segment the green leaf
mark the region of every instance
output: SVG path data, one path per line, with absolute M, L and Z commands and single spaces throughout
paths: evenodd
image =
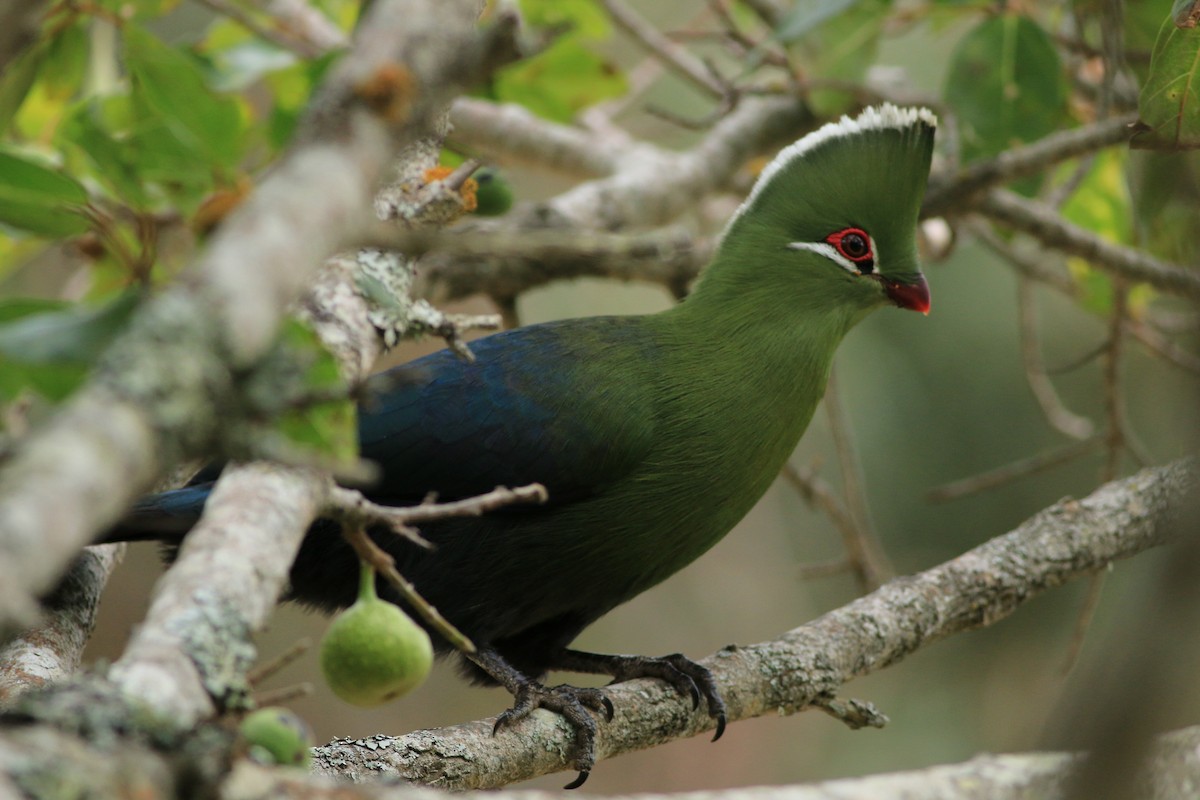
M 79 234 L 88 229 L 88 222 L 77 210 L 88 202 L 88 193 L 77 181 L 55 170 L 9 152 L 0 151 L 0 175 L 5 176 L 0 183 L 0 222 L 43 236 L 55 238 Z
M 809 2 L 797 2 L 781 20 L 775 31 L 775 38 L 786 43 L 799 39 L 828 20 L 840 14 L 856 4 L 859 0 L 813 0 Z
M 555 121 L 568 122 L 582 109 L 604 99 L 621 95 L 626 91 L 625 77 L 613 65 L 588 49 L 577 35 L 565 35 L 534 58 L 512 65 L 500 71 L 494 78 L 493 88 L 497 101 L 519 103 L 536 114 Z
M 1062 208 L 1063 218 L 1091 231 L 1114 243 L 1132 244 L 1133 218 L 1130 197 L 1124 171 L 1126 152 L 1110 149 L 1097 153 L 1090 170 Z
M 80 386 L 88 374 L 88 367 L 80 364 L 31 364 L 9 363 L 0 357 L 0 401 L 10 402 L 19 396 L 23 390 L 29 390 L 52 401 L 57 402 L 66 398 Z
M 82 18 L 70 25 L 65 26 L 49 44 L 46 62 L 41 77 L 48 96 L 53 99 L 64 100 L 71 98 L 80 90 L 86 73 L 89 50 L 89 40 L 86 27 L 89 23 Z
M 331 458 L 338 463 L 354 463 L 358 454 L 356 408 L 341 377 L 337 362 L 308 327 L 291 319 L 283 326 L 279 346 L 281 357 L 280 363 L 301 364 L 297 407 L 284 412 L 279 418 L 279 429 L 291 443 Z M 309 402 L 310 397 L 329 398 Z
M 1163 23 L 1153 49 L 1149 74 L 1140 92 L 1138 129 L 1131 141 L 1131 147 L 1147 149 L 1172 150 L 1200 148 L 1200 27 L 1179 27 L 1176 20 L 1180 4 L 1176 3 L 1175 13 Z
M 1114 243 L 1134 244 L 1135 215 L 1126 173 L 1129 151 L 1110 149 L 1096 154 L 1091 168 L 1062 208 L 1063 217 L 1070 222 L 1085 228 Z M 1104 316 L 1111 314 L 1113 302 L 1113 283 L 1110 275 L 1091 266 L 1085 259 L 1073 257 L 1067 259 L 1068 268 L 1079 290 L 1080 304 L 1089 311 Z M 1127 301 L 1134 313 L 1138 313 L 1154 294 L 1151 288 L 1143 284 L 1131 288 Z M 1073 173 L 1075 167 L 1065 165 L 1061 170 L 1064 176 Z
M 964 157 L 968 160 L 995 155 L 1019 143 L 1035 140 L 1053 131 L 1064 121 L 1066 94 L 1060 60 L 1050 36 L 1030 18 L 1010 13 L 985 20 L 961 40 L 952 57 L 944 93 L 945 99 L 957 112 L 962 128 Z
M 876 51 L 891 9 L 891 0 L 856 0 L 852 3 L 840 3 L 823 0 L 818 3 L 800 3 L 794 9 L 818 12 L 817 17 L 805 17 L 814 24 L 793 40 L 792 47 L 812 72 L 825 78 L 842 79 L 849 82 L 860 82 L 874 62 Z M 848 111 L 855 98 L 841 90 L 819 90 L 810 94 L 810 104 L 816 113 L 823 116 L 833 116 Z
M 65 301 L 42 298 L 12 298 L 0 300 L 0 325 L 31 315 L 61 310 L 71 307 L 71 304 Z
M 97 100 L 94 99 L 77 105 L 67 116 L 56 132 L 57 141 L 64 149 L 73 146 L 86 157 L 94 169 L 96 177 L 121 201 L 135 208 L 146 209 L 151 204 L 145 188 L 145 177 L 139 172 L 140 162 L 138 149 L 127 135 L 119 138 L 111 132 L 104 120 Z
M 333 52 L 314 60 L 298 62 L 287 68 L 270 73 L 263 81 L 274 93 L 274 101 L 268 116 L 267 143 L 276 150 L 281 150 L 289 142 L 298 122 L 307 106 L 315 86 L 319 85 L 328 69 L 343 53 Z
M 268 75 L 293 66 L 300 62 L 295 54 L 253 34 L 241 25 L 229 19 L 223 19 L 210 26 L 205 37 L 204 48 L 218 68 L 216 79 L 218 88 L 225 91 L 244 89 Z
M 46 302 L 26 299 L 0 302 L 0 357 L 6 362 L 30 364 L 72 364 L 84 366 L 92 363 L 125 326 L 141 298 L 139 291 L 127 291 L 102 306 L 91 308 L 79 305 L 54 307 L 40 304 Z
M 180 0 L 99 0 L 99 5 L 107 9 L 110 13 L 123 19 L 157 19 L 180 4 Z
M 612 31 L 607 17 L 594 0 L 521 0 L 520 6 L 527 24 L 534 28 L 563 31 L 550 46 L 532 58 L 508 66 L 495 74 L 491 87 L 491 96 L 498 101 L 517 103 L 546 118 L 563 122 L 570 121 L 578 111 L 601 100 L 623 94 L 627 88 L 624 75 L 610 62 L 592 49 L 592 42 L 607 38 Z
M 1132 206 L 1138 231 L 1136 241 L 1149 252 L 1161 258 L 1179 263 L 1200 263 L 1200 242 L 1196 235 L 1200 223 L 1200 151 L 1178 152 L 1139 151 L 1131 154 L 1131 178 Z
M 127 322 L 141 294 L 130 290 L 102 306 L 93 308 L 40 298 L 18 298 L 0 301 L 0 400 L 10 401 L 23 390 L 31 390 L 53 401 L 59 401 L 71 394 L 83 381 L 95 359 Z
M 594 0 L 521 0 L 520 8 L 524 22 L 531 27 L 551 29 L 566 27 L 575 34 L 588 39 L 596 40 L 608 37 L 612 31 L 607 15 Z
M 207 160 L 226 167 L 233 167 L 240 160 L 241 117 L 237 105 L 231 98 L 219 95 L 210 90 L 197 63 L 182 52 L 166 46 L 154 36 L 134 24 L 123 27 L 126 61 L 134 80 L 134 94 L 158 115 L 168 130 L 186 147 Z
M 0 132 L 6 132 L 34 83 L 45 57 L 46 47 L 34 46 L 28 48 L 4 69 L 0 82 Z

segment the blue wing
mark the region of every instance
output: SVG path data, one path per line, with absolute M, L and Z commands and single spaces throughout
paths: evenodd
M 652 347 L 639 336 L 629 318 L 592 318 L 518 328 L 471 343 L 476 359 L 470 363 L 446 349 L 371 377 L 359 414 L 360 455 L 380 465 L 380 480 L 365 491 L 374 501 L 392 505 L 414 504 L 433 491 L 445 501 L 490 491 L 498 485 L 514 487 L 540 481 L 547 488 L 552 506 L 595 494 L 633 470 L 650 448 L 654 418 L 642 383 L 630 373 L 652 358 Z M 199 515 L 221 465 L 203 469 L 188 487 L 144 498 L 121 527 L 125 534 L 151 534 L 153 530 L 186 529 Z
M 595 318 L 519 328 L 472 343 L 475 361 L 470 363 L 445 350 L 377 375 L 368 385 L 377 398 L 360 409 L 359 433 L 362 456 L 381 465 L 383 477 L 368 494 L 390 504 L 418 502 L 431 490 L 445 500 L 489 491 L 498 485 L 515 486 L 537 481 L 548 487 L 551 503 L 567 502 L 596 492 L 627 474 L 648 452 L 653 432 L 653 414 L 632 372 L 646 356 L 647 342 L 636 340 L 628 319 Z

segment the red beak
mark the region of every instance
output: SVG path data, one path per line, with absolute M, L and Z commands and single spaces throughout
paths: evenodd
M 931 304 L 931 297 L 929 287 L 923 275 L 917 274 L 914 278 L 904 282 L 896 281 L 880 276 L 880 281 L 884 288 L 886 294 L 898 307 L 919 312 L 928 315 Z

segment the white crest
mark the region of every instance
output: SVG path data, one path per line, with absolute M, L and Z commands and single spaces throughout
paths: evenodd
M 920 121 L 936 129 L 937 117 L 930 109 L 922 107 L 901 108 L 889 103 L 879 105 L 866 108 L 854 119 L 844 115 L 837 121 L 828 123 L 786 147 L 762 170 L 752 190 L 731 218 L 730 225 L 751 206 L 764 186 L 784 167 L 830 139 L 852 135 L 863 131 L 889 128 L 904 129 Z

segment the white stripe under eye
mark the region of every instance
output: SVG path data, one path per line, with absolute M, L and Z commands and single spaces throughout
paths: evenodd
M 817 253 L 830 259 L 846 270 L 854 274 L 861 274 L 858 265 L 841 255 L 831 244 L 824 242 L 794 242 L 787 245 L 788 249 L 801 250 L 806 250 Z

